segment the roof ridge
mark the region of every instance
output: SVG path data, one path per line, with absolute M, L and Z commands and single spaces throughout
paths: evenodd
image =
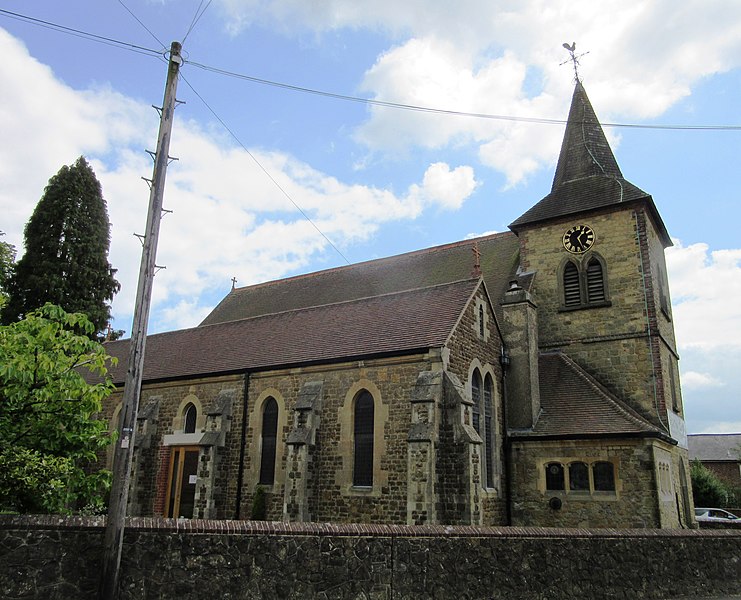
M 289 281 L 315 277 L 335 272 L 342 271 L 374 263 L 378 264 L 388 261 L 394 261 L 404 257 L 410 257 L 416 255 L 430 254 L 435 252 L 472 244 L 478 241 L 487 240 L 512 235 L 512 231 L 502 231 L 491 234 L 483 235 L 429 247 L 383 257 L 371 259 L 312 272 L 299 274 L 288 277 L 280 278 L 235 288 L 229 294 L 282 283 Z
M 333 306 L 347 305 L 384 297 L 405 295 L 431 289 L 446 287 L 468 282 L 479 282 L 482 277 L 470 277 L 454 281 L 439 283 L 410 289 L 400 290 L 379 294 L 335 302 L 328 303 L 261 314 L 229 321 L 225 321 L 165 332 L 146 335 L 148 339 L 157 336 L 186 332 L 192 330 L 205 330 L 212 327 L 225 326 L 232 324 L 250 321 L 254 321 L 263 318 L 294 313 L 301 313 L 328 307 Z M 114 343 L 120 341 L 124 341 L 128 342 L 131 338 L 127 338 L 107 343 Z
M 648 428 L 653 431 L 664 433 L 658 428 L 649 422 L 607 389 L 588 373 L 570 357 L 563 352 L 558 350 L 552 353 L 556 355 L 567 364 L 570 369 L 601 395 L 627 418 L 636 424 Z

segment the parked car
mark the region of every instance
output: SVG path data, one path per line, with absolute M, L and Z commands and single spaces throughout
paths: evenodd
M 737 521 L 741 522 L 741 518 L 730 512 L 722 509 L 714 508 L 695 508 L 695 514 L 697 522 L 732 522 Z

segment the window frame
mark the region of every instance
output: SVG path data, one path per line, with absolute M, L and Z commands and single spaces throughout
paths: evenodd
M 356 395 L 353 402 L 352 430 L 353 434 L 353 460 L 352 483 L 353 488 L 369 489 L 373 488 L 374 479 L 375 419 L 376 406 L 374 396 L 366 389 L 362 389 Z
M 271 486 L 275 484 L 276 461 L 277 456 L 278 436 L 278 426 L 280 419 L 280 411 L 277 400 L 272 396 L 268 396 L 263 402 L 260 441 L 261 439 L 260 452 L 260 467 L 258 475 L 258 485 Z M 269 410 L 275 414 L 268 419 L 268 412 Z M 266 431 L 267 427 L 271 427 L 270 431 Z
M 590 462 L 580 459 L 571 459 L 567 461 L 561 460 L 548 460 L 542 464 L 544 476 L 544 493 L 549 494 L 569 495 L 577 498 L 581 497 L 586 498 L 592 497 L 617 498 L 618 492 L 618 471 L 617 464 L 607 459 L 595 459 Z M 604 480 L 604 475 L 598 477 L 596 469 L 610 464 L 610 478 L 611 489 L 598 489 L 597 482 Z M 582 476 L 581 487 L 575 487 L 575 483 L 572 479 L 574 470 L 583 468 L 587 471 Z M 561 472 L 549 473 L 550 467 L 557 467 Z M 554 479 L 562 487 L 553 487 Z M 582 478 L 586 475 L 586 481 Z
M 182 412 L 182 432 L 185 434 L 192 434 L 197 432 L 198 413 L 198 409 L 193 402 L 189 402 L 184 408 Z

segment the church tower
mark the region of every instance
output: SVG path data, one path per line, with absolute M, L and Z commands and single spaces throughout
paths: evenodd
M 532 293 L 538 308 L 540 352 L 559 349 L 648 421 L 684 445 L 683 411 L 679 385 L 676 345 L 668 290 L 664 250 L 672 243 L 651 196 L 624 178 L 581 82 L 577 81 L 551 192 L 509 226 L 519 236 L 521 272 L 534 274 Z

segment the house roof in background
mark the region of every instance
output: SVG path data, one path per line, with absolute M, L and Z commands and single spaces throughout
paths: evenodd
M 697 459 L 701 461 L 722 461 L 741 462 L 741 433 L 732 433 L 728 434 L 694 434 L 688 435 L 689 455 L 691 460 Z

